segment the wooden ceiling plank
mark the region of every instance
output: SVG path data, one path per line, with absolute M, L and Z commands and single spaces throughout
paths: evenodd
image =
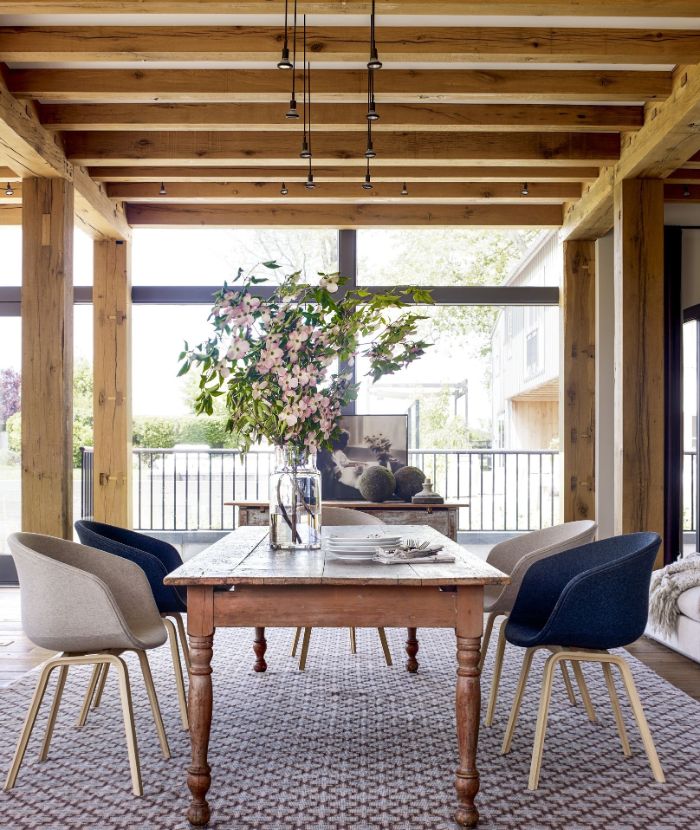
M 504 104 L 511 103 L 562 101 L 568 102 L 647 101 L 666 98 L 671 93 L 672 75 L 667 71 L 525 70 L 384 70 L 378 75 L 376 96 L 378 103 L 435 103 L 494 101 Z M 276 69 L 264 70 L 195 69 L 185 71 L 161 69 L 142 70 L 96 69 L 15 69 L 7 72 L 8 86 L 16 97 L 38 99 L 44 102 L 201 103 L 271 102 L 286 103 L 289 99 L 289 75 Z M 314 98 L 316 103 L 366 103 L 366 70 L 318 70 L 314 75 Z
M 504 167 L 486 166 L 481 167 L 452 165 L 443 167 L 409 167 L 402 165 L 394 167 L 376 167 L 371 174 L 374 182 L 474 182 L 478 183 L 491 182 L 592 182 L 598 177 L 599 169 L 595 167 L 577 167 L 515 166 Z M 246 183 L 255 182 L 305 182 L 306 170 L 300 167 L 202 167 L 191 166 L 169 167 L 160 166 L 89 167 L 89 174 L 97 182 L 202 182 Z M 322 165 L 314 167 L 315 181 L 319 183 L 358 181 L 361 176 L 358 168 Z
M 332 226 L 340 228 L 417 227 L 528 227 L 555 228 L 560 225 L 562 211 L 559 205 L 482 205 L 466 206 L 444 205 L 425 206 L 411 205 L 360 205 L 348 206 L 308 205 L 246 206 L 220 205 L 176 205 L 140 204 L 127 206 L 127 219 L 132 226 L 168 227 L 179 226 L 234 227 L 240 226 L 263 227 L 288 227 L 307 228 Z
M 401 195 L 401 185 L 397 183 L 376 183 L 371 191 L 362 190 L 359 180 L 355 182 L 321 184 L 313 190 L 307 190 L 301 182 L 287 183 L 288 195 L 280 195 L 280 184 L 258 182 L 240 183 L 169 183 L 166 194 L 160 194 L 160 183 L 116 183 L 107 185 L 107 193 L 111 198 L 132 203 L 198 203 L 207 204 L 230 203 L 300 203 L 315 202 L 331 204 L 374 203 L 401 203 L 466 204 L 511 203 L 519 201 L 529 204 L 544 203 L 559 204 L 579 198 L 581 194 L 581 183 L 528 183 L 527 194 L 522 193 L 523 185 L 516 183 L 438 183 L 430 182 L 412 183 L 407 195 Z
M 599 181 L 594 183 L 580 201 L 568 210 L 562 234 L 563 238 L 596 238 L 609 230 L 613 223 L 613 192 L 616 183 L 631 178 L 664 178 L 682 166 L 700 150 L 700 64 L 683 68 L 676 72 L 673 91 L 668 100 L 647 109 L 646 124 L 638 132 L 625 134 L 620 160 L 611 168 L 602 172 Z
M 299 157 L 299 136 L 286 133 L 165 132 L 161 133 L 119 132 L 90 132 L 65 134 L 66 155 L 75 162 L 86 165 L 115 164 L 191 163 L 203 166 L 233 162 L 242 166 L 258 166 L 262 163 L 296 166 L 305 166 L 306 160 Z M 395 164 L 399 160 L 407 165 L 449 165 L 455 162 L 479 164 L 493 162 L 516 163 L 526 159 L 568 166 L 578 161 L 587 165 L 607 163 L 619 157 L 619 135 L 614 133 L 436 133 L 397 132 L 375 137 L 378 156 L 373 161 L 376 167 Z M 312 144 L 314 159 L 340 165 L 356 166 L 364 163 L 365 137 L 361 134 L 315 133 Z
M 571 130 L 579 132 L 624 131 L 641 128 L 644 117 L 643 107 L 635 106 L 498 105 L 494 104 L 388 104 L 381 105 L 380 119 L 374 123 L 373 130 L 379 133 L 399 129 L 464 132 L 497 130 L 526 131 L 536 129 L 544 131 Z M 277 132 L 298 132 L 299 124 L 283 117 L 283 107 L 267 103 L 191 104 L 57 104 L 39 106 L 39 117 L 46 128 L 63 131 L 113 131 L 139 129 L 143 131 L 176 131 L 221 130 L 256 131 L 271 129 Z M 366 132 L 366 104 L 319 104 L 314 106 L 314 123 L 322 126 L 324 131 Z
M 59 0 L 6 0 L 0 3 L 0 13 L 29 15 L 104 14 L 192 14 L 279 14 L 278 4 L 266 0 L 130 0 Z M 489 16 L 571 16 L 592 17 L 613 15 L 619 17 L 693 17 L 697 12 L 696 0 L 617 0 L 613 7 L 605 0 L 490 0 L 487 9 Z M 433 0 L 429 3 L 417 0 L 381 0 L 381 16 L 406 15 L 485 15 L 484 2 L 454 0 Z M 367 0 L 306 0 L 304 10 L 307 14 L 362 15 L 367 13 Z
M 382 58 L 389 67 L 391 61 L 416 63 L 429 62 L 587 63 L 665 65 L 700 61 L 700 31 L 689 29 L 511 27 L 455 26 L 379 27 L 377 37 Z M 10 63 L 60 62 L 65 63 L 140 61 L 144 63 L 174 60 L 192 62 L 227 61 L 273 63 L 278 60 L 283 39 L 282 26 L 94 26 L 0 27 L 0 60 Z M 367 50 L 367 26 L 311 26 L 307 31 L 308 48 L 315 59 L 331 62 L 365 61 Z

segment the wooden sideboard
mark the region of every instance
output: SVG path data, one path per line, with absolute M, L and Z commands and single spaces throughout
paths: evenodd
M 330 507 L 339 507 L 358 510 L 380 518 L 384 523 L 394 525 L 427 525 L 453 540 L 457 540 L 458 518 L 458 510 L 470 506 L 466 503 L 418 504 L 396 501 L 376 502 L 354 501 L 334 501 L 323 503 Z M 257 501 L 233 501 L 224 504 L 238 508 L 238 527 L 268 525 L 269 515 L 269 502 Z

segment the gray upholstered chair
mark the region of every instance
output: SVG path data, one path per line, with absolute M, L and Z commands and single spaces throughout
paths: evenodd
M 505 617 L 499 631 L 492 683 L 485 722 L 486 727 L 492 725 L 502 670 L 505 647 L 505 624 L 513 607 L 522 582 L 528 570 L 534 563 L 554 554 L 594 541 L 598 525 L 589 519 L 566 523 L 524 534 L 502 542 L 494 546 L 487 558 L 487 562 L 510 576 L 510 583 L 504 586 L 485 586 L 484 609 L 488 616 L 483 640 L 481 663 L 485 660 L 495 620 L 500 616 Z M 595 714 L 579 663 L 573 663 L 573 669 L 587 714 L 591 720 L 595 720 Z M 565 662 L 560 663 L 568 696 L 573 705 L 576 701 Z
M 329 526 L 358 526 L 381 525 L 385 524 L 380 519 L 367 513 L 357 510 L 345 508 L 324 506 L 322 510 L 322 524 Z M 299 669 L 303 671 L 305 669 L 312 627 L 303 628 L 302 644 L 299 665 Z M 392 666 L 392 660 L 384 628 L 377 628 L 387 666 Z M 302 633 L 302 627 L 297 627 L 292 646 L 291 655 L 296 656 L 297 647 Z M 350 634 L 350 643 L 352 654 L 356 653 L 356 629 L 352 626 L 349 630 Z
M 147 657 L 146 650 L 160 646 L 166 641 L 167 635 L 146 576 L 138 565 L 110 554 L 69 541 L 33 533 L 16 533 L 7 540 L 19 574 L 23 629 L 30 641 L 40 647 L 62 652 L 44 662 L 5 784 L 5 790 L 13 789 L 51 674 L 58 668 L 58 677 L 39 760 L 46 760 L 69 668 L 73 665 L 114 666 L 118 677 L 133 791 L 139 797 L 143 793 L 128 670 L 120 654 L 133 650 L 138 656 L 163 755 L 167 759 L 170 753 Z M 78 721 L 79 727 L 85 723 L 89 701 L 86 697 Z

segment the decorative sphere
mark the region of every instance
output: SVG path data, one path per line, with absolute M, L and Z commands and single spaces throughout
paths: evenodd
M 412 497 L 421 491 L 426 477 L 424 473 L 419 468 L 412 466 L 404 466 L 395 472 L 396 488 L 396 493 L 403 501 L 410 501 Z
M 385 467 L 377 465 L 368 468 L 359 479 L 358 484 L 358 488 L 361 494 L 366 501 L 375 502 L 382 502 L 389 498 L 393 495 L 396 485 L 396 480 L 393 473 Z

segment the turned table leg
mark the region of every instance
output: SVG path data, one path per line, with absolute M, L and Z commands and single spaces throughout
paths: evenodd
M 458 613 L 457 638 L 457 662 L 456 711 L 457 731 L 459 747 L 459 765 L 456 771 L 455 786 L 458 798 L 458 805 L 454 815 L 455 821 L 460 825 L 471 828 L 475 827 L 479 819 L 479 814 L 474 802 L 480 786 L 479 774 L 476 763 L 480 714 L 480 672 L 479 668 L 481 635 L 473 636 L 475 627 L 474 619 L 478 613 L 479 621 L 475 625 L 481 626 L 481 606 L 483 602 L 479 593 L 479 606 L 477 612 L 463 615 Z M 469 603 L 469 598 L 464 596 L 463 607 Z
M 416 673 L 419 665 L 416 658 L 419 648 L 419 644 L 417 638 L 417 629 L 414 627 L 407 627 L 407 638 L 405 648 L 408 658 L 406 662 L 406 670 L 412 673 Z
M 265 672 L 267 668 L 267 664 L 264 658 L 267 647 L 267 643 L 265 637 L 265 627 L 256 627 L 253 648 L 256 658 L 253 668 L 255 672 Z

